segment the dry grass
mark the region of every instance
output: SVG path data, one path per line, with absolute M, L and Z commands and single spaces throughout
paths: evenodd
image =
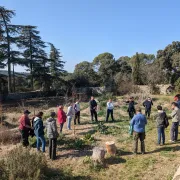
M 82 125 L 77 125 L 75 128 L 75 136 L 73 133 L 74 131 L 70 131 L 66 130 L 66 123 L 63 130 L 63 134 L 68 138 L 83 138 L 85 134 L 92 133 L 96 140 L 96 145 L 105 147 L 105 141 L 115 141 L 118 151 L 117 157 L 111 158 L 106 154 L 106 159 L 107 167 L 98 171 L 94 170 L 90 168 L 88 163 L 84 163 L 86 159 L 91 156 L 91 152 L 84 150 L 77 150 L 72 148 L 68 149 L 67 148 L 68 141 L 60 139 L 58 144 L 57 151 L 57 155 L 58 159 L 52 162 L 48 158 L 48 154 L 46 154 L 48 161 L 48 166 L 52 168 L 60 169 L 67 174 L 72 174 L 71 179 L 96 179 L 101 180 L 105 179 L 122 180 L 170 180 L 175 172 L 179 164 L 179 160 L 177 158 L 180 154 L 180 146 L 177 144 L 169 144 L 168 141 L 170 137 L 170 127 L 167 128 L 166 133 L 166 145 L 160 147 L 156 146 L 157 136 L 157 132 L 155 123 L 152 119 L 148 121 L 148 124 L 146 130 L 146 139 L 145 141 L 147 154 L 143 155 L 138 155 L 136 156 L 132 154 L 132 138 L 129 137 L 128 132 L 128 126 L 129 122 L 126 109 L 126 104 L 122 102 L 123 97 L 118 97 L 120 108 L 117 106 L 115 109 L 114 114 L 116 121 L 115 123 L 108 123 L 105 125 L 113 128 L 110 128 L 111 133 L 105 135 L 98 132 L 94 132 L 93 130 L 96 125 L 94 124 L 90 124 L 90 118 L 88 113 L 87 104 L 83 104 L 84 109 L 81 114 L 82 115 L 81 119 Z M 159 104 L 163 105 L 165 108 L 169 109 L 169 103 L 173 100 L 173 96 L 153 96 L 154 100 L 154 104 L 152 114 L 156 113 L 156 106 Z M 105 120 L 106 111 L 101 109 L 101 111 L 99 114 L 99 120 Z M 138 100 L 140 99 L 144 100 L 144 96 L 137 98 L 140 105 L 143 103 Z M 50 109 L 44 112 L 48 113 L 54 109 Z M 118 132 L 117 128 L 112 127 L 119 127 Z M 72 124 L 72 128 L 74 128 L 73 123 Z
M 2 126 L 0 126 L 0 143 L 3 144 L 16 144 L 20 142 L 21 137 L 20 133 L 16 131 L 12 131 L 12 130 L 6 127 Z

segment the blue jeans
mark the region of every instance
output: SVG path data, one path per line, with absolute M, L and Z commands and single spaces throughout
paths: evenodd
M 172 122 L 171 131 L 171 140 L 173 141 L 177 141 L 178 137 L 178 128 L 179 122 Z
M 41 140 L 42 148 L 42 152 L 45 152 L 46 141 L 45 140 L 44 135 L 40 135 L 42 136 L 36 136 L 37 140 L 37 150 L 40 150 L 40 142 Z
M 162 140 L 162 144 L 165 144 L 165 131 L 164 133 L 165 128 L 163 127 L 159 127 L 157 128 L 158 132 L 158 144 L 161 144 L 161 140 Z
M 67 119 L 68 120 L 67 125 L 67 129 L 71 129 L 71 123 L 72 117 L 70 116 L 68 116 Z

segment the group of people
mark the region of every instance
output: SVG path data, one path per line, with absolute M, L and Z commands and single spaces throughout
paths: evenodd
M 140 140 L 141 144 L 141 153 L 144 154 L 145 152 L 145 142 L 144 142 L 146 134 L 145 129 L 146 124 L 147 126 L 147 119 L 146 117 L 150 117 L 151 110 L 151 106 L 154 105 L 149 97 L 143 104 L 145 107 L 145 116 L 142 113 L 141 107 L 137 107 L 133 109 L 135 114 L 132 118 L 130 122 L 130 124 L 133 136 L 134 143 L 133 144 L 133 150 L 134 154 L 137 154 L 138 148 L 138 140 Z M 157 145 L 164 145 L 165 143 L 165 130 L 169 125 L 168 117 L 162 106 L 158 105 L 157 108 L 157 112 L 154 117 L 154 118 L 156 122 L 158 138 L 157 139 Z M 172 123 L 170 131 L 170 142 L 175 143 L 178 139 L 178 129 L 180 121 L 180 96 L 177 95 L 171 105 L 172 112 L 170 115 L 172 119 Z M 134 104 L 132 99 L 131 97 L 131 101 L 128 101 L 132 104 Z M 129 106 L 132 107 L 132 105 Z
M 71 122 L 74 116 L 74 125 L 80 124 L 80 103 L 78 99 L 75 104 L 69 103 L 66 114 L 64 111 L 64 106 L 62 105 L 58 106 L 57 113 L 53 112 L 50 113 L 50 117 L 46 121 L 46 125 L 44 125 L 42 120 L 43 112 L 37 113 L 30 121 L 29 114 L 32 112 L 25 110 L 19 121 L 19 129 L 21 133 L 23 146 L 28 146 L 29 144 L 28 139 L 30 135 L 33 136 L 35 135 L 37 140 L 36 145 L 38 151 L 40 151 L 40 147 L 42 143 L 42 152 L 45 152 L 46 141 L 44 135 L 44 129 L 47 128 L 47 136 L 49 140 L 49 155 L 51 159 L 56 159 L 56 154 L 57 138 L 59 135 L 57 128 L 57 123 L 58 123 L 60 127 L 60 133 L 62 133 L 63 127 L 67 119 L 67 129 L 71 131 Z M 132 130 L 134 142 L 133 148 L 134 153 L 137 154 L 138 142 L 139 138 L 141 143 L 141 153 L 144 154 L 145 152 L 145 142 L 144 144 L 145 136 L 145 127 L 147 123 L 147 118 L 149 118 L 151 114 L 151 110 L 153 103 L 151 98 L 149 97 L 142 103 L 145 108 L 145 115 L 143 115 L 140 107 L 135 107 L 136 104 L 133 97 L 130 97 L 126 103 L 128 103 L 128 108 L 129 118 L 131 119 L 130 124 Z M 168 119 L 166 113 L 160 105 L 157 108 L 157 113 L 155 117 L 158 133 L 158 142 L 157 140 L 158 145 L 162 144 L 163 146 L 165 143 L 165 128 L 167 128 L 169 124 Z M 171 138 L 171 142 L 177 141 L 178 135 L 178 128 L 180 120 L 180 96 L 174 98 L 176 102 L 172 102 L 172 112 L 171 117 L 172 115 Z M 95 117 L 95 122 L 98 122 L 97 111 L 97 103 L 92 95 L 89 105 L 92 123 Z M 110 115 L 113 122 L 114 120 L 113 111 L 114 105 L 111 99 L 107 103 L 107 110 L 106 121 L 107 123 Z M 57 117 L 57 122 L 56 121 L 56 115 Z
M 46 127 L 47 131 L 47 136 L 49 140 L 49 155 L 52 160 L 56 159 L 56 154 L 57 138 L 59 135 L 57 128 L 57 124 L 58 123 L 60 127 L 60 133 L 62 133 L 63 127 L 67 119 L 67 129 L 72 131 L 71 126 L 71 122 L 74 116 L 74 125 L 76 125 L 76 123 L 80 124 L 80 104 L 78 99 L 75 104 L 71 103 L 70 102 L 67 109 L 67 113 L 64 112 L 64 106 L 62 105 L 58 106 L 58 108 L 57 113 L 53 112 L 51 112 L 49 116 L 51 117 L 46 120 L 46 125 L 43 124 L 43 119 L 42 121 L 43 116 L 43 112 L 38 113 L 30 120 L 29 116 L 31 112 L 27 110 L 26 109 L 21 117 L 20 116 L 19 123 L 19 129 L 21 133 L 22 141 L 23 146 L 27 147 L 29 144 L 29 136 L 36 136 L 36 146 L 38 151 L 40 151 L 40 147 L 42 143 L 42 152 L 45 152 L 46 142 L 44 135 L 45 135 L 44 130 Z M 89 104 L 90 104 L 91 119 L 94 121 L 93 117 L 95 117 L 95 121 L 97 122 L 97 103 L 92 96 Z M 56 123 L 56 115 L 57 117 L 57 121 Z

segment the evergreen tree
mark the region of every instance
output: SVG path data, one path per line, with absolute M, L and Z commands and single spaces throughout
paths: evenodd
M 140 60 L 139 55 L 137 52 L 135 56 L 133 59 L 133 69 L 132 76 L 134 84 L 138 85 L 141 84 L 141 79 L 140 66 L 140 62 L 141 64 Z
M 11 92 L 11 59 L 11 41 L 12 39 L 10 35 L 11 31 L 15 31 L 14 30 L 11 26 L 10 27 L 11 19 L 15 14 L 15 12 L 11 10 L 5 9 L 4 7 L 0 6 L 0 24 L 1 28 L 0 31 L 1 37 L 0 50 L 3 55 L 1 55 L 1 59 L 2 57 L 4 62 L 4 60 L 7 60 L 8 72 L 8 92 Z
M 31 85 L 32 91 L 34 88 L 34 78 L 35 66 L 39 66 L 40 61 L 44 55 L 45 42 L 42 41 L 40 36 L 39 35 L 39 31 L 37 31 L 37 27 L 35 26 L 23 26 L 22 29 L 20 38 L 18 46 L 24 49 L 23 55 L 26 60 L 27 67 L 29 68 L 31 77 Z
M 61 60 L 62 57 L 58 48 L 57 50 L 53 44 L 49 43 L 50 45 L 51 50 L 50 51 L 50 58 L 51 62 L 50 66 L 50 70 L 53 81 L 52 85 L 54 89 L 56 89 L 58 85 L 61 80 L 61 77 L 65 71 L 64 70 L 64 66 L 65 62 Z

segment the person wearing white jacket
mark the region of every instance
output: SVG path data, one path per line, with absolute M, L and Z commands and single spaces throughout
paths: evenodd
M 68 119 L 67 125 L 67 129 L 70 130 L 71 130 L 71 122 L 74 115 L 73 103 L 70 103 L 67 110 L 67 121 Z
M 106 122 L 108 122 L 109 115 L 111 114 L 112 121 L 114 121 L 113 112 L 114 106 L 111 99 L 109 99 L 109 101 L 107 103 L 107 111 Z

